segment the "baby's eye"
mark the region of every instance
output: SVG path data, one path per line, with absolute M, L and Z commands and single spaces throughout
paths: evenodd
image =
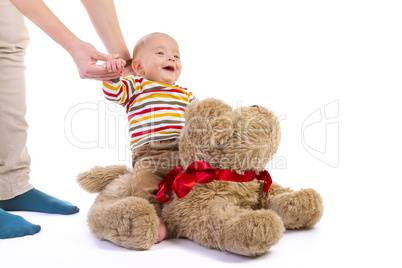
M 158 52 L 155 54 L 160 55 L 164 55 L 164 53 L 162 52 Z
M 180 56 L 177 55 L 173 56 L 177 59 L 180 59 Z

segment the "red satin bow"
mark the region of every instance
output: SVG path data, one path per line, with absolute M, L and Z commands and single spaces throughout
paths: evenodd
M 219 180 L 237 182 L 248 182 L 255 179 L 264 181 L 263 191 L 267 193 L 272 183 L 271 177 L 267 170 L 262 171 L 258 175 L 251 171 L 246 171 L 244 175 L 239 174 L 233 171 L 227 170 L 217 169 L 205 162 L 201 161 L 193 162 L 183 173 L 183 168 L 180 166 L 175 167 L 161 182 L 159 185 L 160 190 L 157 194 L 157 199 L 163 203 L 169 200 L 172 195 L 172 190 L 180 198 L 185 197 L 191 190 L 196 182 L 199 183 L 208 183 L 214 180 Z

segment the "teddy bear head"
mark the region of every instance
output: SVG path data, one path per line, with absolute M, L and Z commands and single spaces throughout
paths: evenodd
M 281 137 L 280 125 L 277 117 L 265 107 L 259 106 L 239 107 L 234 109 L 229 105 L 218 99 L 212 98 L 208 98 L 201 101 L 197 100 L 192 101 L 187 108 L 185 113 L 186 123 L 180 139 L 180 154 L 181 164 L 183 168 L 187 168 L 190 164 L 196 161 L 204 161 L 216 168 L 234 171 L 243 175 L 245 171 L 253 171 L 257 173 L 264 170 L 266 165 L 272 158 L 277 151 Z

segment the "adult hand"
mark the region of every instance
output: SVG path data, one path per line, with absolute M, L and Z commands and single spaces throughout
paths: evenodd
M 75 39 L 77 40 L 72 41 L 67 50 L 72 57 L 78 69 L 80 77 L 84 79 L 91 79 L 103 81 L 106 81 L 120 77 L 121 77 L 121 70 L 116 69 L 112 70 L 106 68 L 102 65 L 97 65 L 97 61 L 107 61 L 115 59 L 119 59 L 119 54 L 114 54 L 110 55 L 108 54 L 104 54 L 98 51 L 90 44 L 79 39 Z M 123 65 L 126 64 L 124 60 L 120 59 Z
M 83 41 L 75 36 L 53 13 L 42 0 L 32 0 L 28 1 L 24 0 L 10 0 L 20 11 L 22 13 L 60 45 L 67 50 L 72 57 L 79 71 L 80 77 L 86 79 L 86 78 L 104 81 L 120 77 L 120 71 L 110 72 L 101 65 L 96 65 L 98 60 L 105 61 L 115 58 L 115 59 L 119 58 L 119 55 L 114 55 L 111 57 L 107 54 L 100 53 L 90 44 Z M 113 0 L 110 0 L 105 3 L 113 4 Z M 111 37 L 110 39 L 110 43 L 115 42 Z M 114 25 L 118 25 L 116 18 L 114 24 Z

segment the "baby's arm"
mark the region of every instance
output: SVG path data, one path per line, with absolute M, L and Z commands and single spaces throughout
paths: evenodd
M 127 101 L 131 98 L 134 93 L 135 90 L 134 90 L 139 81 L 136 80 L 134 76 L 127 76 L 129 77 L 119 78 L 109 81 L 104 81 L 102 85 L 102 87 L 105 98 L 116 103 L 123 105 L 125 105 Z
M 103 66 L 108 69 L 109 72 L 114 72 L 118 71 L 122 72 L 126 63 L 124 60 L 120 59 L 114 59 L 107 61 L 103 63 Z

